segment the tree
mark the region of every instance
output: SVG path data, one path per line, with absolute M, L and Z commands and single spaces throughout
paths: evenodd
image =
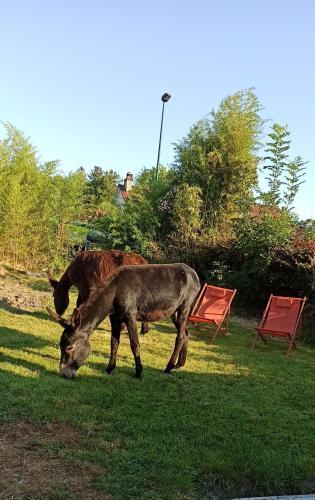
M 17 129 L 8 123 L 4 123 L 6 137 L 0 143 L 0 173 L 1 177 L 0 190 L 0 233 L 3 243 L 1 250 L 2 258 L 6 259 L 15 264 L 28 258 L 28 243 L 30 236 L 28 230 L 30 226 L 29 213 L 33 210 L 36 191 L 38 161 L 36 155 L 36 151 L 28 139 Z
M 261 198 L 266 204 L 274 206 L 279 206 L 282 200 L 281 188 L 283 184 L 282 175 L 288 167 L 288 156 L 287 152 L 290 147 L 290 140 L 288 140 L 290 133 L 287 125 L 283 126 L 276 122 L 272 127 L 272 131 L 267 135 L 270 139 L 266 144 L 267 146 L 266 150 L 267 156 L 264 157 L 264 160 L 269 162 L 263 166 L 264 170 L 267 170 L 267 178 L 269 189 L 266 193 L 262 193 Z
M 284 194 L 284 201 L 286 210 L 293 210 L 293 203 L 301 185 L 306 181 L 301 179 L 304 177 L 306 168 L 304 166 L 308 162 L 304 162 L 301 156 L 297 156 L 294 160 L 288 163 L 287 168 L 286 182 L 284 183 L 288 190 Z
M 181 261 L 194 265 L 196 252 L 195 251 L 199 236 L 201 227 L 200 218 L 202 204 L 201 193 L 201 189 L 196 186 L 191 186 L 184 184 L 176 188 L 173 212 L 175 231 L 171 234 L 170 239 L 175 251 L 174 253 L 180 257 Z
M 93 226 L 103 231 L 106 235 L 106 245 L 110 248 L 131 249 L 139 252 L 150 260 L 160 260 L 162 255 L 162 243 L 166 238 L 164 231 L 165 227 L 163 223 L 167 218 L 164 212 L 160 210 L 160 201 L 170 189 L 172 172 L 161 165 L 159 178 L 157 182 L 155 180 L 155 168 L 147 169 L 143 169 L 138 175 L 135 180 L 135 184 L 127 200 L 122 209 L 114 205 L 112 210 L 105 214 L 94 222 Z
M 184 183 L 200 187 L 203 201 L 202 213 L 204 224 L 208 227 L 222 226 L 223 221 L 227 225 L 244 210 L 244 205 L 251 203 L 253 187 L 257 186 L 257 168 L 259 159 L 257 155 L 257 150 L 263 122 L 259 114 L 261 106 L 253 90 L 249 89 L 235 93 L 222 101 L 217 111 L 212 111 L 209 116 L 197 122 L 190 130 L 187 136 L 175 145 L 175 160 L 173 168 L 179 185 Z
M 315 241 L 315 220 L 310 218 L 309 219 L 303 220 L 298 223 L 298 226 L 299 228 L 302 232 L 305 235 L 306 239 L 311 239 L 309 240 Z
M 94 212 L 98 210 L 105 210 L 113 201 L 119 179 L 119 174 L 112 170 L 104 171 L 100 166 L 94 166 L 92 170 L 87 177 L 87 183 L 85 191 L 85 197 L 87 206 L 90 212 Z
M 58 161 L 51 161 L 41 165 L 38 160 L 35 149 L 25 135 L 10 124 L 5 124 L 6 137 L 0 143 L 0 235 L 3 243 L 0 249 L 0 257 L 14 265 L 22 266 L 31 269 L 38 269 L 49 266 L 62 267 L 69 254 L 71 246 L 71 236 L 70 223 L 81 217 L 84 209 L 83 195 L 86 179 L 84 172 L 75 172 L 65 176 L 58 172 L 59 166 Z
M 277 279 L 271 271 L 271 267 L 276 261 L 277 257 L 281 252 L 285 252 L 291 241 L 294 229 L 291 216 L 287 212 L 279 210 L 270 211 L 270 207 L 267 206 L 262 208 L 258 217 L 254 217 L 249 214 L 242 219 L 239 219 L 235 228 L 236 240 L 234 246 L 238 254 L 236 261 L 231 270 L 229 281 L 230 286 L 237 285 L 241 298 L 242 303 L 254 310 L 262 304 L 271 292 L 276 293 L 278 286 Z

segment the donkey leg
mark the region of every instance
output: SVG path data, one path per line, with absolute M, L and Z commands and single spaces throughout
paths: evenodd
M 177 363 L 175 367 L 178 368 L 179 368 L 185 365 L 187 356 L 188 345 L 189 341 L 189 332 L 187 328 L 185 330 L 185 334 L 184 341 L 183 345 L 180 351 Z
M 126 320 L 126 323 L 129 335 L 131 349 L 134 356 L 135 364 L 136 367 L 135 374 L 137 378 L 141 378 L 142 371 L 142 367 L 140 355 L 140 347 L 138 335 L 137 330 L 137 324 L 136 320 L 132 317 L 128 317 Z
M 187 328 L 186 327 L 185 332 L 184 342 L 179 354 L 179 355 L 177 363 L 174 368 L 179 368 L 185 365 L 186 359 L 188 346 L 189 336 L 189 332 Z M 175 314 L 171 316 L 171 318 L 178 332 L 179 332 L 179 323 L 177 319 L 177 315 L 175 312 Z
M 81 304 L 83 302 L 81 296 L 79 292 L 77 299 L 76 305 L 77 309 Z
M 142 324 L 140 333 L 144 335 L 145 334 L 149 332 L 149 330 L 148 323 L 143 322 Z
M 179 328 L 179 324 L 177 319 L 177 315 L 175 312 L 171 317 L 172 320 L 178 332 Z
M 106 371 L 109 374 L 115 369 L 116 365 L 117 352 L 120 340 L 121 325 L 121 321 L 116 317 L 112 315 L 110 316 L 111 326 L 111 349 L 110 358 Z
M 177 321 L 178 327 L 177 325 L 178 332 L 176 337 L 174 350 L 165 370 L 164 369 L 165 373 L 168 373 L 174 368 L 185 341 L 186 331 L 186 327 L 189 310 L 182 309 L 178 311 L 177 316 Z M 174 320 L 172 316 L 173 322 Z

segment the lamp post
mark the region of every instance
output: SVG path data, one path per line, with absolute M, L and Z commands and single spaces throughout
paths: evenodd
M 166 102 L 168 102 L 171 97 L 172 96 L 168 93 L 164 93 L 161 98 L 162 102 L 163 102 L 162 109 L 161 123 L 160 130 L 159 142 L 158 151 L 157 163 L 156 168 L 155 178 L 156 182 L 158 180 L 159 172 L 160 151 L 161 146 L 162 132 L 163 126 L 164 110 L 164 106 Z

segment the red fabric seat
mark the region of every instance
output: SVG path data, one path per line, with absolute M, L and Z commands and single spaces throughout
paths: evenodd
M 302 298 L 284 297 L 271 295 L 266 308 L 264 312 L 262 320 L 260 324 L 256 329 L 257 334 L 253 344 L 253 349 L 259 336 L 266 343 L 265 336 L 285 337 L 289 342 L 289 348 L 286 355 L 288 355 L 293 347 L 296 347 L 296 341 L 295 339 L 296 333 L 301 321 L 301 317 L 305 303 L 306 297 Z
M 205 283 L 197 299 L 194 307 L 188 319 L 193 323 L 201 322 L 204 323 L 212 323 L 216 325 L 213 340 L 214 341 L 219 333 L 225 334 L 224 333 L 222 325 L 226 318 L 228 322 L 231 304 L 236 292 L 236 289 L 233 290 L 229 289 L 212 286 Z

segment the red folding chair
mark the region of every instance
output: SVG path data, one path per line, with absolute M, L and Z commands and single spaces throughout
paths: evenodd
M 259 336 L 265 344 L 266 342 L 265 336 L 271 336 L 288 339 L 289 345 L 287 356 L 288 356 L 293 346 L 296 349 L 296 342 L 295 338 L 297 330 L 301 323 L 301 316 L 307 297 L 299 298 L 275 296 L 271 294 L 266 308 L 264 312 L 262 320 L 260 324 L 256 329 L 257 334 L 252 347 L 254 349 L 256 342 Z
M 188 319 L 195 324 L 198 322 L 205 323 L 213 323 L 216 327 L 212 341 L 213 343 L 220 332 L 224 336 L 227 332 L 230 310 L 231 304 L 236 293 L 237 289 L 229 289 L 217 287 L 206 284 L 205 283 L 197 299 L 194 307 Z M 226 326 L 224 329 L 222 326 L 225 319 L 226 319 Z

